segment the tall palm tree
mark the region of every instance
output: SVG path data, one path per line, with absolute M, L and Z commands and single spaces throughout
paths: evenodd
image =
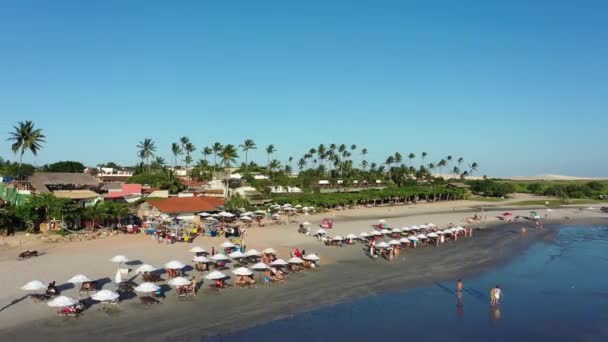
M 205 146 L 201 151 L 202 155 L 203 154 L 205 161 L 209 162 L 208 161 L 208 156 L 212 155 L 214 154 L 213 149 L 207 146 Z
M 183 151 L 181 146 L 177 143 L 172 143 L 171 147 L 172 153 L 174 156 L 174 169 L 176 168 L 177 164 L 177 160 L 178 156 L 183 154 Z
M 440 173 L 443 173 L 443 169 L 447 164 L 446 160 L 445 159 L 441 159 L 437 164 L 437 168 L 438 166 L 440 170 Z
M 394 160 L 395 164 L 399 165 L 401 164 L 403 159 L 402 155 L 398 152 L 396 152 L 394 156 Z
M 269 163 L 269 164 L 268 168 L 270 172 L 271 184 L 273 184 L 274 172 L 276 170 L 280 169 L 281 166 L 279 161 L 275 159 Z
M 214 163 L 213 172 L 215 173 L 217 165 L 217 158 L 224 148 L 222 144 L 218 142 L 216 142 L 211 147 L 214 154 Z
M 368 149 L 367 148 L 363 148 L 361 151 L 362 159 L 362 168 L 364 172 L 366 168 L 367 167 L 363 165 L 368 163 L 367 162 L 365 159 L 365 158 L 368 153 Z
M 479 166 L 477 162 L 473 162 L 473 163 L 469 165 L 469 169 L 470 169 L 469 173 L 472 175 L 473 173 L 478 171 L 478 168 Z
M 13 131 L 9 133 L 9 137 L 6 141 L 12 141 L 11 149 L 16 155 L 20 150 L 19 163 L 19 170 L 21 170 L 23 156 L 26 150 L 29 150 L 35 157 L 42 146 L 42 144 L 46 142 L 45 138 L 46 138 L 41 129 L 36 129 L 32 121 L 26 121 L 24 122 L 18 122 L 18 125 L 13 127 Z
M 231 165 L 237 161 L 235 160 L 239 157 L 237 152 L 237 148 L 231 144 L 227 144 L 222 150 L 220 154 L 221 162 L 224 166 L 226 171 L 226 197 L 228 197 L 229 193 L 230 170 Z
M 149 167 L 150 166 L 149 159 L 154 156 L 154 152 L 156 151 L 156 147 L 154 142 L 150 139 L 149 138 L 145 138 L 144 140 L 139 142 L 138 147 L 140 151 L 140 155 L 146 160 L 146 165 L 147 163 Z
M 185 162 L 186 164 L 186 176 L 189 181 L 189 173 L 190 171 L 189 166 L 191 162 L 192 164 L 193 158 L 191 157 L 191 153 L 193 153 L 196 149 L 195 145 L 191 142 L 187 142 L 184 149 L 186 154 Z
M 256 144 L 253 139 L 246 139 L 243 144 L 239 145 L 241 148 L 245 153 L 245 165 L 247 171 L 248 161 L 248 151 L 257 149 L 257 148 Z
M 163 167 L 166 163 L 164 158 L 162 157 L 156 157 L 152 163 L 155 169 L 157 168 L 159 169 L 163 168 Z
M 409 153 L 408 156 L 409 161 L 410 159 L 410 166 L 412 166 L 413 159 L 417 158 L 415 157 L 417 156 L 413 153 Z
M 305 167 L 306 165 L 306 160 L 303 158 L 301 158 L 298 162 L 298 167 L 301 172 Z
M 446 162 L 447 160 L 446 165 L 448 166 L 448 170 L 449 169 L 451 162 L 453 159 L 454 158 L 450 155 L 449 154 L 446 158 Z
M 190 143 L 190 139 L 188 137 L 184 136 L 179 139 L 180 141 L 182 151 L 185 152 L 187 143 Z M 181 164 L 180 162 L 180 166 L 181 168 Z
M 292 171 L 292 168 L 293 170 L 292 165 L 293 157 L 291 156 L 289 157 L 288 158 L 288 165 Z
M 421 155 L 421 165 L 424 165 L 425 158 L 429 155 L 428 154 L 427 152 L 422 152 Z
M 267 161 L 267 176 L 269 176 L 269 170 L 271 159 L 271 155 L 277 151 L 273 144 L 271 144 L 266 147 Z
M 459 167 L 464 161 L 464 158 L 460 157 L 459 157 L 457 161 Z
M 390 155 L 386 160 L 385 164 L 386 164 L 389 171 L 389 176 L 392 180 L 392 164 L 396 163 L 395 162 L 395 160 L 394 156 Z
M 324 145 L 325 144 L 320 144 L 318 147 L 317 151 L 319 158 L 321 161 L 321 165 L 323 165 L 323 161 L 326 157 L 326 149 Z

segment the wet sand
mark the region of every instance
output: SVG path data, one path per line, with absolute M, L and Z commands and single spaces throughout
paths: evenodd
M 417 287 L 437 281 L 450 281 L 477 273 L 509 260 L 523 251 L 533 242 L 554 237 L 557 225 L 564 224 L 588 223 L 593 220 L 602 220 L 600 215 L 581 213 L 574 209 L 565 210 L 562 214 L 555 213 L 555 220 L 542 231 L 529 229 L 527 238 L 521 239 L 520 228 L 524 223 L 500 224 L 491 221 L 485 230 L 476 231 L 473 238 L 462 239 L 439 247 L 420 248 L 403 254 L 397 261 L 391 264 L 384 260 L 373 260 L 365 256 L 362 245 L 342 248 L 321 246 L 317 241 L 294 232 L 295 224 L 269 229 L 264 232 L 277 230 L 284 233 L 264 233 L 273 236 L 279 235 L 285 242 L 281 245 L 283 249 L 296 245 L 310 252 L 318 252 L 325 263 L 319 270 L 292 274 L 287 283 L 252 289 L 233 288 L 221 293 L 203 288 L 195 299 L 175 299 L 172 292 L 167 293 L 169 299 L 162 304 L 145 309 L 138 301 L 130 300 L 121 303 L 118 311 L 104 311 L 98 303 L 76 319 L 63 319 L 55 316 L 52 309 L 43 304 L 32 304 L 29 299 L 16 303 L 0 314 L 0 322 L 13 311 L 22 321 L 2 328 L 0 338 L 18 341 L 26 341 L 43 338 L 47 341 L 63 341 L 80 340 L 95 341 L 162 340 L 171 341 L 195 339 L 202 336 L 234 331 L 322 306 L 398 289 Z M 371 220 L 388 215 L 372 211 L 372 215 L 364 214 L 349 218 L 336 218 L 341 223 L 332 234 L 358 233 L 371 224 Z M 398 226 L 397 221 L 446 223 L 441 221 L 467 216 L 448 210 L 448 213 L 405 217 L 401 214 L 389 220 Z M 112 265 L 106 262 L 109 251 L 83 256 L 81 262 L 103 259 L 104 268 L 112 269 Z M 189 253 L 183 251 L 188 246 L 167 246 L 180 257 Z M 133 249 L 124 252 L 139 256 L 138 250 L 151 247 L 134 243 Z M 4 279 L 2 283 L 17 286 L 14 279 Z M 168 257 L 163 255 L 158 257 L 158 265 Z M 579 219 L 560 220 L 579 214 Z M 71 269 L 66 274 L 74 275 L 79 270 Z M 305 217 L 313 223 L 319 217 Z M 272 245 L 265 241 L 265 245 L 254 247 L 259 248 Z

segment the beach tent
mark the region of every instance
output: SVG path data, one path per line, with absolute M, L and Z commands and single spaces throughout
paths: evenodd
M 145 293 L 150 292 L 154 292 L 159 290 L 161 288 L 160 287 L 150 282 L 145 282 L 141 284 L 134 288 L 134 291 L 139 292 Z
M 47 303 L 48 306 L 53 307 L 64 307 L 71 306 L 75 305 L 79 303 L 79 301 L 70 297 L 64 296 L 63 295 L 55 298 Z
M 75 284 L 89 282 L 92 280 L 90 279 L 84 275 L 80 274 L 79 274 L 75 276 L 74 276 L 67 281 L 70 283 Z
M 226 278 L 226 275 L 223 273 L 219 271 L 214 271 L 205 276 L 205 279 L 212 280 L 217 280 Z
M 144 264 L 136 269 L 135 273 L 139 273 L 152 272 L 156 270 L 156 268 L 148 264 Z
M 186 265 L 176 260 L 174 260 L 169 262 L 164 265 L 166 269 L 181 269 L 185 267 Z
M 97 292 L 91 296 L 91 299 L 102 302 L 109 301 L 116 301 L 120 296 L 118 293 L 110 290 L 105 289 L 98 292 Z
M 27 291 L 36 291 L 48 289 L 47 288 L 48 285 L 38 280 L 33 280 L 22 286 L 21 289 Z
M 197 256 L 193 258 L 193 262 L 202 263 L 207 263 L 212 262 L 209 259 L 203 256 Z

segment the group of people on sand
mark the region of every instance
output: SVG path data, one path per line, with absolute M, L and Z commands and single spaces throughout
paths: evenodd
M 256 284 L 256 281 L 254 280 L 252 275 L 247 275 L 249 276 L 243 275 L 239 275 L 235 281 L 235 285 L 246 286 L 252 286 Z
M 177 286 L 176 289 L 177 295 L 182 296 L 191 294 L 192 295 L 196 295 L 197 289 L 197 281 L 195 277 L 191 277 L 191 284 L 182 286 Z

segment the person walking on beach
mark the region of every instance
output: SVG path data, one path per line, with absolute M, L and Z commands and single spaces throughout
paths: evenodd
M 462 295 L 463 287 L 463 283 L 462 279 L 458 279 L 456 293 L 460 296 Z
M 215 254 L 215 249 L 212 245 L 211 254 L 211 256 L 214 256 Z
M 521 233 L 522 237 L 525 237 L 527 234 L 527 228 L 523 227 L 521 229 Z
M 493 288 L 490 291 L 490 304 L 491 306 L 495 306 L 500 305 L 500 299 L 502 296 L 502 292 L 499 285 L 495 285 L 497 286 Z

